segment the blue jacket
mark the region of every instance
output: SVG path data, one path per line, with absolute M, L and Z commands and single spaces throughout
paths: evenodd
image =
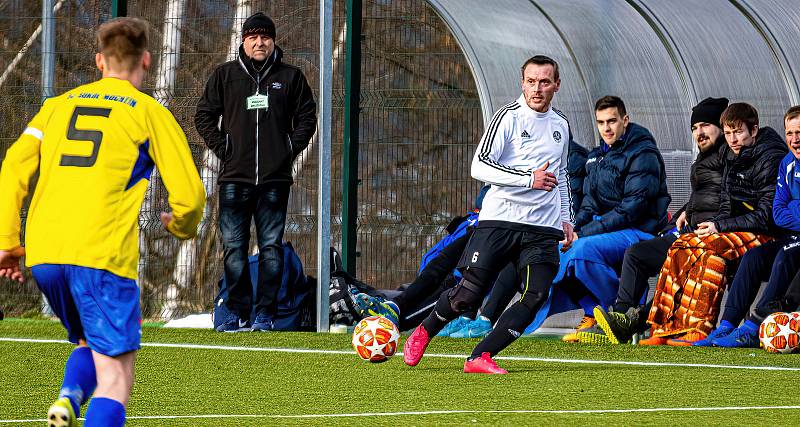
M 782 160 L 779 168 L 775 196 L 773 204 L 773 216 L 776 225 L 790 230 L 794 232 L 800 232 L 800 170 L 797 169 L 798 165 L 798 161 L 790 151 Z
M 589 153 L 586 168 L 587 175 L 584 181 L 584 199 L 575 220 L 579 236 L 588 236 L 616 231 L 628 228 L 636 228 L 646 233 L 655 234 L 667 224 L 667 209 L 671 199 L 667 189 L 666 174 L 663 159 L 650 132 L 646 128 L 630 122 L 625 132 L 618 142 L 610 147 L 604 142 Z
M 570 138 L 568 151 L 567 172 L 572 202 L 572 206 L 573 212 L 578 212 L 582 203 L 583 195 L 583 183 L 586 175 L 585 164 L 587 160 L 588 150 Z

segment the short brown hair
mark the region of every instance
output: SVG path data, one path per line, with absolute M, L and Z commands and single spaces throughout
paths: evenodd
M 793 106 L 789 108 L 785 114 L 784 118 L 784 122 L 798 117 L 799 115 L 800 117 L 800 105 L 796 105 L 798 106 Z
M 554 81 L 558 81 L 560 78 L 559 69 L 558 65 L 555 60 L 547 56 L 543 55 L 535 55 L 525 61 L 521 68 L 521 72 L 524 79 L 524 71 L 527 66 L 531 64 L 542 65 L 552 65 L 554 69 Z
M 107 58 L 113 58 L 114 63 L 128 70 L 134 68 L 148 47 L 148 36 L 149 26 L 147 22 L 139 18 L 121 17 L 110 20 L 98 28 L 96 36 L 99 51 Z
M 748 131 L 752 133 L 753 129 L 759 126 L 759 120 L 758 113 L 754 107 L 747 103 L 732 103 L 724 110 L 720 118 L 720 125 L 732 128 L 737 128 L 742 125 L 746 127 Z
M 595 112 L 606 109 L 611 108 L 616 108 L 621 118 L 627 115 L 625 104 L 620 97 L 609 95 L 601 98 L 597 100 L 595 107 Z

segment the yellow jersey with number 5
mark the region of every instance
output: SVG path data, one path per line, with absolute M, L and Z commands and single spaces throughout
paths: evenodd
M 139 212 L 153 167 L 157 167 L 169 195 L 168 199 L 174 219 L 166 228 L 176 236 L 185 240 L 194 236 L 205 205 L 205 191 L 193 161 L 185 135 L 171 113 L 151 97 L 141 92 L 125 79 L 104 78 L 96 82 L 81 86 L 46 101 L 19 138 L 8 150 L 0 171 L 0 249 L 10 249 L 20 245 L 20 212 L 32 176 L 39 170 L 39 176 L 28 212 L 25 231 L 26 265 L 31 266 L 41 264 L 67 264 L 106 270 L 122 277 L 136 279 L 139 253 Z M 150 220 L 160 222 L 155 212 Z

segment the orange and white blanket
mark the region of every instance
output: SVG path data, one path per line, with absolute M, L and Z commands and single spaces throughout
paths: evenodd
M 675 241 L 669 250 L 667 258 L 661 269 L 654 296 L 654 301 L 650 311 L 648 321 L 652 326 L 652 337 L 668 337 L 695 330 L 707 334 L 714 330 L 719 314 L 721 301 L 725 288 L 737 269 L 739 260 L 747 250 L 757 247 L 771 239 L 771 237 L 747 232 L 716 233 L 701 239 L 693 233 L 683 234 Z

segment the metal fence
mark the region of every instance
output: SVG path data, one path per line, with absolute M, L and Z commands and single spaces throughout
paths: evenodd
M 364 2 L 363 17 L 361 114 L 359 167 L 358 256 L 357 271 L 361 279 L 380 288 L 391 288 L 414 278 L 421 254 L 442 236 L 450 218 L 464 213 L 472 204 L 479 184 L 469 178 L 469 162 L 484 124 L 478 95 L 465 58 L 447 28 L 424 0 L 372 0 Z M 169 107 L 186 133 L 196 162 L 209 194 L 209 202 L 198 238 L 182 244 L 163 231 L 157 214 L 167 208 L 165 189 L 155 175 L 140 216 L 140 281 L 145 318 L 164 319 L 210 309 L 222 268 L 221 247 L 217 229 L 216 158 L 207 152 L 193 125 L 194 108 L 213 67 L 233 57 L 238 49 L 238 34 L 244 17 L 259 10 L 273 17 L 277 27 L 276 44 L 284 50 L 284 61 L 302 68 L 315 94 L 318 88 L 319 10 L 317 1 L 130 0 L 127 15 L 141 17 L 151 23 L 151 50 L 154 60 L 143 89 Z M 41 5 L 38 1 L 0 0 L 0 71 L 0 157 L 5 153 L 41 104 Z M 86 0 L 56 1 L 55 94 L 100 78 L 94 66 L 94 30 L 111 17 L 111 1 Z M 307 274 L 313 275 L 318 251 L 316 245 L 317 139 L 295 163 L 296 180 L 290 200 L 286 234 L 303 261 Z M 334 5 L 333 161 L 330 167 L 333 175 L 332 242 L 337 247 L 341 244 L 341 171 L 343 122 L 344 22 L 343 1 Z M 40 311 L 42 301 L 31 279 L 23 286 L 4 282 L 0 288 L 0 306 L 11 316 Z

